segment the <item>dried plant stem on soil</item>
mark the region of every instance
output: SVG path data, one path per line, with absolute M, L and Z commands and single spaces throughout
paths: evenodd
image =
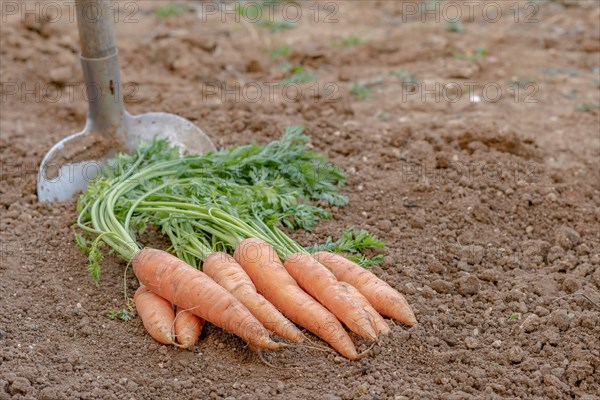
M 572 294 L 559 297 L 552 301 L 558 301 L 558 300 L 567 298 L 572 297 L 580 296 L 584 298 L 590 302 L 593 305 L 600 310 L 600 304 L 597 303 L 584 293 L 574 293 Z

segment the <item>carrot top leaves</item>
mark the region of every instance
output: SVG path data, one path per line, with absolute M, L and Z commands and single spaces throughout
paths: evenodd
M 313 252 L 322 251 L 335 252 L 362 253 L 368 249 L 381 249 L 385 248 L 385 244 L 376 236 L 364 230 L 356 231 L 353 227 L 346 230 L 341 238 L 334 242 L 330 236 L 324 244 L 318 244 L 312 247 L 310 251 Z
M 107 318 L 114 320 L 118 319 L 124 321 L 128 321 L 132 319 L 135 315 L 135 309 L 133 305 L 128 303 L 126 308 L 117 309 L 117 308 L 110 309 L 107 313 Z
M 383 263 L 384 259 L 383 254 L 377 254 L 370 257 L 366 255 L 370 250 L 381 249 L 385 249 L 385 244 L 376 236 L 364 230 L 356 231 L 352 227 L 344 232 L 342 237 L 336 241 L 333 241 L 332 236 L 328 237 L 325 243 L 311 246 L 306 249 L 311 253 L 321 251 L 325 251 L 335 253 L 349 253 L 348 259 L 366 268 L 370 268 Z

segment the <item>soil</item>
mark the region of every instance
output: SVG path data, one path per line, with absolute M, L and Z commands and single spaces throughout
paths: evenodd
M 318 23 L 307 12 L 295 28 L 275 33 L 260 25 L 211 16 L 203 23 L 202 3 L 188 3 L 182 15 L 164 18 L 154 12 L 165 2 L 137 2 L 136 24 L 123 21 L 130 11 L 123 1 L 116 30 L 129 111 L 135 114 L 147 111 L 172 111 L 197 123 L 221 146 L 275 139 L 289 124 L 304 124 L 315 148 L 325 152 L 349 173 L 348 206 L 333 210 L 334 218 L 319 225 L 315 232 L 297 232 L 294 237 L 306 244 L 340 234 L 349 226 L 363 227 L 383 237 L 388 246 L 384 266 L 373 271 L 406 295 L 421 324 L 415 329 L 398 325 L 361 360 L 353 363 L 333 354 L 296 348 L 266 355 L 280 369 L 269 368 L 237 338 L 208 324 L 198 345 L 188 351 L 157 344 L 146 334 L 138 318 L 125 322 L 107 319 L 107 311 L 123 306 L 125 264 L 114 256 L 105 258 L 100 285 L 93 284 L 70 229 L 76 215 L 75 202 L 38 204 L 35 191 L 37 168 L 47 149 L 66 135 L 84 128 L 86 106 L 79 85 L 69 99 L 67 83 L 80 81 L 76 24 L 65 15 L 57 22 L 4 14 L 0 34 L 2 87 L 0 214 L 0 399 L 218 399 L 468 399 L 473 398 L 600 399 L 600 104 L 599 85 L 600 9 L 596 1 L 535 1 L 536 23 L 515 23 L 511 2 L 500 2 L 504 17 L 492 24 L 479 14 L 453 27 L 444 21 L 423 23 L 405 7 L 409 2 L 333 2 L 337 24 L 321 21 L 329 12 L 323 2 Z M 302 65 L 318 77 L 316 89 L 306 83 L 293 101 L 276 88 L 273 98 L 256 92 L 250 82 L 279 82 L 289 74 L 268 54 L 275 44 L 289 44 L 289 62 Z M 421 99 L 421 88 L 455 82 L 446 97 Z M 496 83 L 504 96 L 491 102 L 481 93 L 487 83 Z M 474 96 L 449 101 L 466 82 L 474 82 Z M 246 88 L 246 94 L 215 94 L 215 84 Z M 363 100 L 350 93 L 354 83 L 363 81 Z M 137 284 L 129 271 L 125 288 L 130 296 Z M 344 48 L 340 41 L 352 35 L 363 38 Z M 532 12 L 522 3 L 521 19 Z M 407 85 L 407 73 L 421 83 Z

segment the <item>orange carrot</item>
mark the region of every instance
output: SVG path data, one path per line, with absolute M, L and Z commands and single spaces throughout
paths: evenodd
M 332 271 L 338 280 L 347 282 L 360 291 L 377 311 L 382 314 L 393 318 L 410 326 L 417 324 L 414 313 L 404 297 L 398 292 L 385 282 L 374 275 L 374 274 L 355 263 L 341 256 L 327 252 L 318 252 L 312 256 Z
M 351 285 L 346 282 L 340 281 L 340 285 L 359 301 L 362 306 L 368 313 L 370 317 L 371 323 L 375 330 L 378 336 L 379 334 L 386 335 L 390 333 L 390 328 L 387 324 L 383 318 L 372 306 L 369 302 L 355 287 Z
M 160 250 L 147 248 L 138 252 L 133 259 L 133 267 L 135 274 L 142 284 L 163 298 L 224 329 L 235 334 L 251 344 L 259 348 L 276 349 L 287 346 L 283 343 L 274 342 L 269 336 L 268 332 L 260 322 L 232 295 L 202 272 L 194 268 L 172 255 Z
M 172 331 L 175 316 L 172 305 L 170 302 L 152 292 L 146 287 L 142 285 L 137 290 L 134 295 L 134 301 L 136 306 L 136 310 L 142 321 L 145 328 L 152 338 L 161 343 L 166 344 L 170 344 L 174 343 Z
M 269 302 L 261 295 L 257 293 L 256 288 L 242 267 L 237 263 L 233 257 L 225 253 L 217 252 L 207 257 L 203 264 L 202 271 L 231 293 L 269 330 L 281 336 L 296 342 L 302 342 L 304 337 L 301 331 L 286 318 Z
M 205 321 L 201 318 L 186 310 L 176 306 L 176 314 L 174 324 L 175 338 L 182 348 L 188 348 L 194 345 L 200 336 Z
M 327 342 L 346 358 L 356 359 L 358 354 L 349 336 L 335 316 L 300 288 L 296 282 L 285 269 L 272 246 L 259 239 L 246 239 L 237 245 L 234 255 L 235 260 L 240 264 L 256 286 L 259 292 L 285 315 L 297 324 L 307 329 Z
M 352 331 L 365 338 L 371 340 L 376 340 L 376 333 L 371 323 L 370 315 L 362 306 L 359 301 L 352 296 L 346 289 L 341 286 L 333 273 L 308 254 L 297 253 L 289 256 L 283 265 L 287 271 L 296 281 L 302 289 L 315 298 L 330 311 Z

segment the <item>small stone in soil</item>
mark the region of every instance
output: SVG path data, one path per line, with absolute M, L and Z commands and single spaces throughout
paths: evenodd
M 477 339 L 476 339 L 472 337 L 467 337 L 465 340 L 465 344 L 468 349 L 476 349 L 478 346 L 479 345 Z
M 573 248 L 579 244 L 581 240 L 580 235 L 576 231 L 571 228 L 563 226 L 557 230 L 556 235 L 556 243 L 566 250 Z
M 519 363 L 523 360 L 524 356 L 524 351 L 519 347 L 514 346 L 510 349 L 508 354 L 508 358 L 510 362 L 515 363 Z
M 389 232 L 393 225 L 391 221 L 387 219 L 382 219 L 378 224 L 379 228 L 384 232 Z
M 522 325 L 522 327 L 525 331 L 526 332 L 530 333 L 536 330 L 539 325 L 540 319 L 536 314 L 530 314 L 525 320 Z

